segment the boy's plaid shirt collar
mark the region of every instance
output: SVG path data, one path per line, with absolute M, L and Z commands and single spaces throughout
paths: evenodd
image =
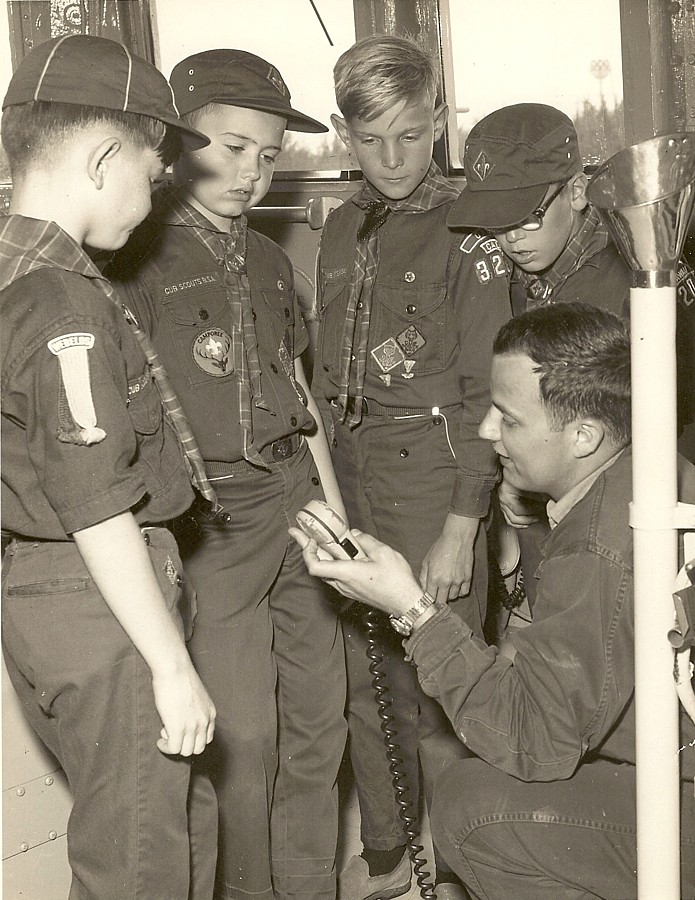
M 100 281 L 104 290 L 108 295 L 110 286 L 97 267 L 78 243 L 54 222 L 35 219 L 17 215 L 0 218 L 0 291 L 20 277 L 37 269 L 47 267 L 63 269 Z
M 154 220 L 162 224 L 192 228 L 196 236 L 207 248 L 219 264 L 223 264 L 226 243 L 230 240 L 230 233 L 219 229 L 190 204 L 181 198 L 179 189 L 173 186 L 165 186 L 153 194 L 153 211 L 152 216 Z M 231 221 L 238 226 L 238 231 L 246 231 L 246 216 L 240 216 Z M 234 237 L 234 229 L 231 236 Z
M 361 209 L 376 200 L 382 201 L 394 212 L 417 213 L 431 210 L 455 199 L 459 196 L 459 192 L 443 175 L 437 164 L 432 160 L 424 179 L 410 195 L 402 200 L 395 201 L 387 198 L 375 189 L 369 182 L 365 181 L 362 189 L 351 198 Z

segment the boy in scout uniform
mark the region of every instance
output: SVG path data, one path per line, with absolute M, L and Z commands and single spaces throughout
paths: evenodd
M 2 637 L 6 665 L 27 717 L 65 771 L 74 800 L 67 831 L 73 900 L 135 900 L 140 897 L 211 900 L 214 883 L 217 806 L 211 785 L 199 779 L 190 793 L 190 756 L 201 753 L 213 737 L 215 709 L 190 660 L 184 642 L 180 561 L 172 533 L 156 525 L 185 511 L 194 498 L 175 431 L 164 417 L 160 396 L 140 346 L 113 291 L 80 245 L 115 251 L 150 210 L 150 186 L 183 145 L 195 149 L 208 140 L 179 121 L 165 77 L 118 42 L 74 34 L 41 43 L 25 57 L 14 74 L 3 103 L 2 136 L 14 183 L 11 214 L 0 223 L 0 302 L 2 313 L 2 528 L 9 541 L 3 566 Z
M 336 100 L 343 116 L 331 116 L 336 132 L 356 158 L 364 175 L 363 188 L 328 217 L 321 239 L 319 270 L 319 335 L 312 387 L 331 431 L 333 459 L 350 524 L 399 548 L 420 576 L 422 587 L 440 604 L 451 603 L 480 636 L 485 616 L 487 579 L 484 520 L 497 473 L 494 452 L 476 433 L 489 403 L 488 384 L 493 336 L 510 314 L 506 264 L 496 239 L 479 235 L 455 236 L 446 227 L 446 216 L 458 193 L 444 178 L 432 158 L 433 143 L 444 133 L 448 107 L 437 102 L 437 76 L 432 60 L 414 41 L 384 35 L 361 40 L 340 57 L 334 69 Z M 366 655 L 367 637 L 360 606 L 346 616 L 350 747 L 360 804 L 363 854 L 350 860 L 341 876 L 340 897 L 396 896 L 409 890 L 411 872 L 398 805 L 395 799 Z M 418 752 L 427 795 L 440 768 L 465 751 L 440 710 L 419 690 L 413 669 L 403 659 L 400 638 L 385 621 L 378 640 L 386 655 L 383 668 L 393 697 L 399 743 L 405 758 L 413 804 L 418 806 Z M 454 877 L 438 865 L 438 896 L 455 895 Z
M 176 101 L 187 122 L 211 137 L 207 149 L 183 155 L 174 167 L 173 185 L 155 194 L 153 211 L 111 270 L 162 357 L 196 437 L 221 510 L 200 505 L 179 530 L 179 547 L 197 593 L 198 609 L 190 651 L 218 710 L 216 741 L 204 761 L 217 792 L 221 812 L 217 892 L 223 898 L 334 898 L 338 817 L 336 779 L 346 738 L 343 640 L 330 598 L 323 585 L 308 575 L 300 553 L 286 532 L 296 513 L 309 499 L 325 497 L 342 510 L 325 436 L 298 359 L 308 342 L 294 293 L 292 265 L 274 242 L 248 228 L 244 214 L 262 200 L 268 189 L 285 129 L 321 133 L 326 127 L 290 106 L 290 94 L 278 70 L 265 60 L 240 50 L 220 49 L 195 54 L 179 63 L 170 75 Z

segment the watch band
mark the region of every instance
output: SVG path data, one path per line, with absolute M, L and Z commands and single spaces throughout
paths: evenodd
M 409 636 L 417 619 L 436 602 L 425 590 L 418 602 L 406 612 L 398 616 L 389 615 L 389 620 L 391 625 L 395 631 L 404 636 Z

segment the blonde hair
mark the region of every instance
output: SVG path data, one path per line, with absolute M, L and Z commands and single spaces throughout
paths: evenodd
M 397 103 L 405 100 L 407 105 L 419 102 L 425 95 L 435 106 L 438 90 L 438 75 L 434 58 L 413 39 L 386 35 L 374 35 L 358 41 L 340 56 L 333 70 L 336 101 L 343 116 L 348 120 L 355 118 L 370 121 L 383 113 Z

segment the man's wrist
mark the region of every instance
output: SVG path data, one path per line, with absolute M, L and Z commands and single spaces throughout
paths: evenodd
M 416 627 L 419 627 L 436 612 L 434 599 L 425 591 L 417 601 L 406 611 L 400 615 L 390 615 L 389 620 L 392 627 L 401 635 L 408 637 Z

